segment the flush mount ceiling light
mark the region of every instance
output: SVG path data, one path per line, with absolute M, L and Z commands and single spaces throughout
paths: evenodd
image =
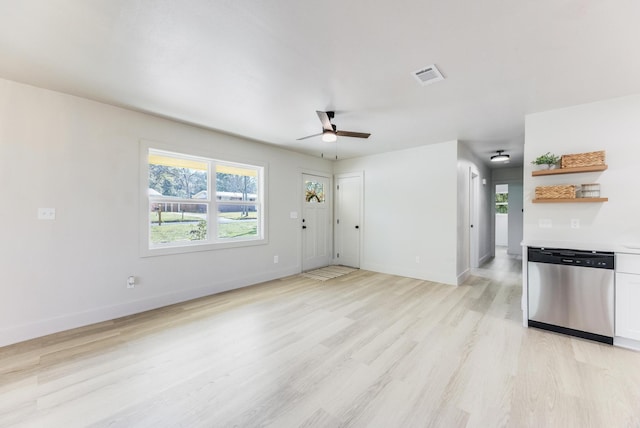
M 325 142 L 334 142 L 337 140 L 337 136 L 335 132 L 334 131 L 324 130 L 322 134 L 322 140 Z
M 507 161 L 510 159 L 510 155 L 502 153 L 505 151 L 503 150 L 497 150 L 497 154 L 492 156 L 491 156 L 490 160 L 493 162 L 502 162 Z

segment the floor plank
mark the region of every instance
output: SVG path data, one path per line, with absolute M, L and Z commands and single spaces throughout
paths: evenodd
M 324 281 L 295 276 L 45 337 L 0 349 L 0 427 L 165 427 L 232 427 L 496 427 L 640 427 L 640 353 L 521 326 L 520 259 L 499 251 L 496 258 L 474 271 L 466 283 L 460 287 L 358 270 Z

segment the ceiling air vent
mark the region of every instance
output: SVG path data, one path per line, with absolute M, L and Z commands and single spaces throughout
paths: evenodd
M 436 67 L 434 64 L 428 66 L 414 72 L 412 74 L 418 81 L 423 86 L 440 81 L 444 80 L 444 77 Z

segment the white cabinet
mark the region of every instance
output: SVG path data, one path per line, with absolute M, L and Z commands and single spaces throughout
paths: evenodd
M 626 254 L 617 253 L 616 258 L 616 313 L 615 332 L 616 336 L 634 340 L 640 341 L 640 255 Z

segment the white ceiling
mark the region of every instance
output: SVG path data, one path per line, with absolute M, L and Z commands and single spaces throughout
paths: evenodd
M 182 1 L 160 0 L 0 0 L 0 77 L 132 108 L 312 154 L 345 158 L 458 139 L 465 142 L 484 160 L 499 148 L 513 155 L 511 165 L 522 163 L 525 114 L 640 92 L 640 3 L 636 0 L 484 0 L 350 0 L 270 0 L 188 0 Z M 314 110 L 335 110 L 337 129 L 372 133 L 368 140 L 339 138 L 337 143 L 323 143 L 319 137 L 302 141 L 296 139 L 322 130 Z M 435 62 L 447 80 L 421 87 L 410 73 Z

